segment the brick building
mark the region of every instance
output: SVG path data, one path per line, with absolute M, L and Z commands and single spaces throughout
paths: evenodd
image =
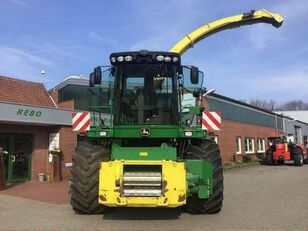
M 268 146 L 267 137 L 271 135 L 279 134 L 283 134 L 283 117 L 274 113 L 250 105 L 218 94 L 211 94 L 208 99 L 208 107 L 210 111 L 222 112 L 222 123 L 220 132 L 215 132 L 216 139 L 220 147 L 222 156 L 224 162 L 233 161 L 242 159 L 244 155 L 249 155 L 255 158 L 257 157 L 262 158 Z
M 42 173 L 46 175 L 50 175 L 52 170 L 52 156 L 49 151 L 58 148 L 62 151 L 62 161 L 61 163 L 63 176 L 67 178 L 69 171 L 65 166 L 71 163 L 72 154 L 74 150 L 76 142 L 76 136 L 71 130 L 71 111 L 60 109 L 50 97 L 43 84 L 21 80 L 0 76 L 0 149 L 4 152 L 5 172 L 8 183 L 12 183 L 21 182 L 33 179 L 37 179 L 38 174 Z

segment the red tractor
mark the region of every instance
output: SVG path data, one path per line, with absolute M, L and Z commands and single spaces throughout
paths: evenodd
M 285 160 L 286 161 L 293 160 L 295 166 L 301 166 L 304 164 L 308 164 L 308 156 L 307 151 L 304 145 L 296 144 L 293 141 L 293 137 L 279 136 L 270 136 L 269 138 L 268 136 L 269 147 L 267 151 L 266 152 L 265 161 L 268 165 L 279 164 L 283 164 Z

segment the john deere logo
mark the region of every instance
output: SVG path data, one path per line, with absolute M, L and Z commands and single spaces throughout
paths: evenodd
M 148 128 L 141 128 L 141 136 L 149 136 L 150 134 L 150 129 Z

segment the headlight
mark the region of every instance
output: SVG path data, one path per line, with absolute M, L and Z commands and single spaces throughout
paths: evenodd
M 115 63 L 116 61 L 116 57 L 111 57 L 111 59 L 110 59 L 112 63 Z
M 107 136 L 107 131 L 102 131 L 101 133 L 100 131 L 100 136 Z
M 117 59 L 118 62 L 123 62 L 124 58 L 123 56 L 118 56 Z
M 164 56 L 160 55 L 159 54 L 156 58 L 157 61 L 163 61 L 164 60 Z
M 190 131 L 186 131 L 185 134 L 186 137 L 191 137 L 192 136 L 192 132 Z
M 172 59 L 174 63 L 178 62 L 179 58 L 178 60 L 178 57 L 173 57 L 173 59 Z
M 167 56 L 164 58 L 165 62 L 171 62 L 171 57 Z
M 132 59 L 132 56 L 125 56 L 125 61 L 129 62 L 132 61 L 133 57 Z

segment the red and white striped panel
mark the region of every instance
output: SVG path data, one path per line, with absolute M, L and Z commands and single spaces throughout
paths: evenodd
M 72 123 L 73 131 L 84 132 L 88 130 L 90 130 L 90 113 L 88 112 L 73 112 L 72 115 Z
M 214 131 L 219 131 L 221 127 L 221 112 L 214 112 L 204 111 L 202 117 L 202 128 L 203 130 Z

